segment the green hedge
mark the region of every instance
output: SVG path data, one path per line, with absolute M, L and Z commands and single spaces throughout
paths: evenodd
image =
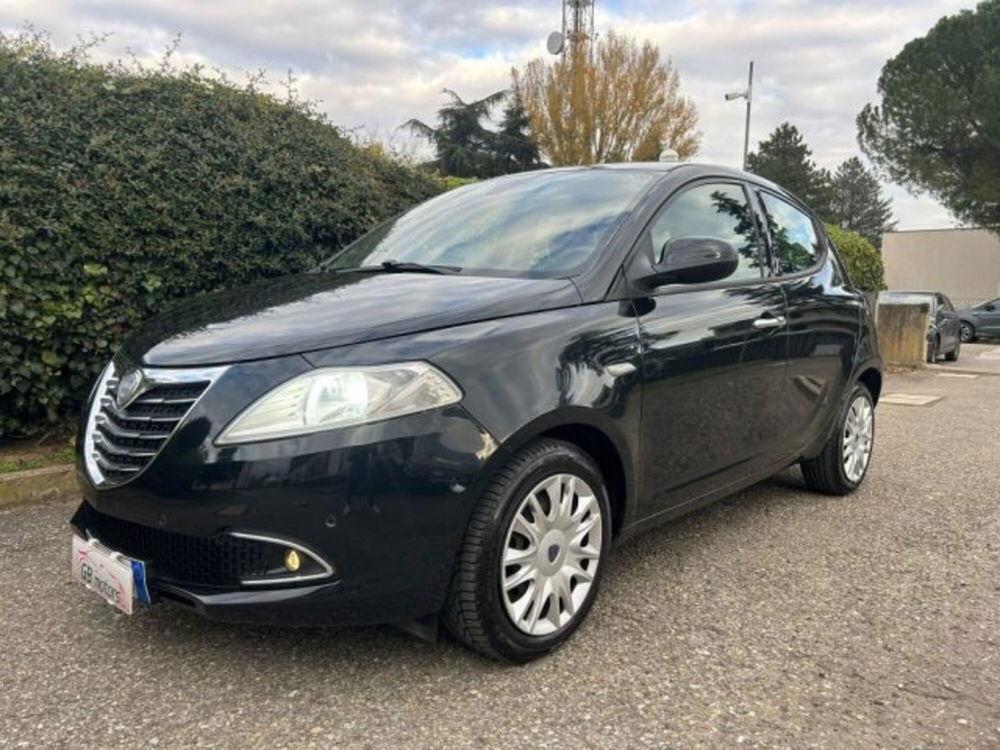
M 867 239 L 852 231 L 828 224 L 826 228 L 844 263 L 848 274 L 853 283 L 863 291 L 876 292 L 885 289 L 883 260 L 880 253 Z
M 85 50 L 57 54 L 42 36 L 0 36 L 0 436 L 30 434 L 73 413 L 99 370 L 129 328 L 172 303 L 195 294 L 307 269 L 384 218 L 443 189 L 441 183 L 356 148 L 309 106 L 290 97 L 288 101 L 207 77 L 198 70 L 145 69 L 133 64 L 93 65 Z

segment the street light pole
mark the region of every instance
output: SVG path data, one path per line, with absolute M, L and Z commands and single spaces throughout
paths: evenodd
M 726 93 L 725 100 L 730 101 L 742 98 L 746 100 L 746 115 L 745 134 L 743 156 L 743 169 L 746 170 L 747 166 L 749 147 L 751 115 L 753 91 L 754 62 L 750 60 L 749 67 L 748 85 L 745 90 L 736 92 Z
M 747 93 L 746 98 L 746 113 L 745 136 L 743 156 L 743 166 L 744 172 L 747 168 L 747 164 L 749 148 L 751 113 L 753 90 L 754 62 L 750 61 Z

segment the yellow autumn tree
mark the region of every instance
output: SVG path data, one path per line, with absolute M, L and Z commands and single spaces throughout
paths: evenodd
M 683 160 L 696 154 L 700 139 L 697 110 L 692 101 L 680 94 L 680 79 L 670 60 L 662 60 L 658 49 L 649 41 L 639 44 L 635 39 L 611 32 L 591 47 L 587 42 L 575 42 L 563 57 L 549 64 L 541 59 L 532 60 L 520 71 L 512 71 L 513 85 L 522 102 L 531 125 L 532 134 L 550 163 L 556 166 L 610 162 L 656 160 L 663 147 L 674 148 Z

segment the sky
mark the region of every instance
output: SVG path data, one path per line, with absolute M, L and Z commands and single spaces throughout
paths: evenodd
M 56 47 L 70 47 L 81 34 L 110 33 L 96 56 L 114 58 L 129 53 L 154 61 L 179 33 L 183 41 L 173 59 L 180 64 L 201 63 L 240 80 L 249 71 L 262 71 L 275 83 L 292 74 L 303 97 L 316 101 L 334 124 L 414 147 L 397 128 L 412 116 L 432 123 L 446 86 L 468 101 L 510 86 L 510 69 L 545 54 L 545 38 L 562 23 L 559 0 L 275 0 L 0 0 L 0 30 L 16 31 L 27 23 L 50 34 Z M 750 148 L 782 122 L 791 121 L 801 130 L 819 165 L 833 170 L 843 160 L 859 153 L 854 119 L 866 102 L 877 101 L 876 84 L 882 65 L 911 39 L 925 34 L 939 18 L 974 6 L 974 0 L 911 0 L 907 2 L 823 0 L 596 0 L 597 33 L 613 30 L 653 41 L 680 72 L 682 92 L 698 105 L 703 143 L 695 161 L 739 167 L 742 157 L 745 104 L 724 101 L 724 93 L 745 87 L 749 59 L 757 64 Z M 901 229 L 944 228 L 958 224 L 945 209 L 928 196 L 913 196 L 900 186 L 886 185 Z

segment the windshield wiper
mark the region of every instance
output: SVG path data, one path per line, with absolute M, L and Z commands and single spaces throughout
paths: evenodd
M 461 272 L 462 268 L 457 266 L 416 263 L 412 262 L 401 262 L 393 260 L 387 260 L 378 265 L 362 266 L 335 270 L 339 273 L 377 273 L 381 272 L 396 273 L 405 273 L 409 272 L 435 274 L 456 274 Z

